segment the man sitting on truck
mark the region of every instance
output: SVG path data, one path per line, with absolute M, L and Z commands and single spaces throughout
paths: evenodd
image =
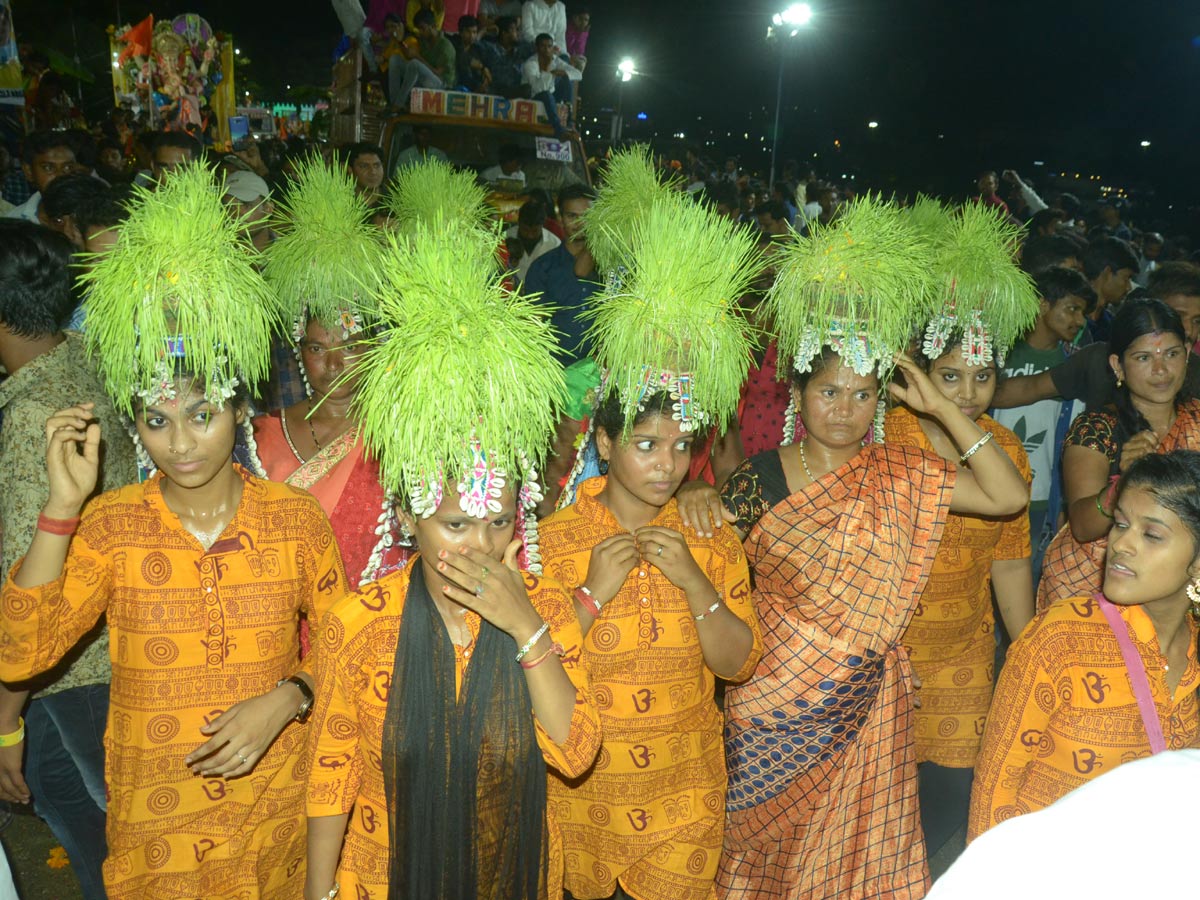
M 578 82 L 582 77 L 582 73 L 561 58 L 555 55 L 555 45 L 552 37 L 546 33 L 538 35 L 535 44 L 536 54 L 525 62 L 522 67 L 523 81 L 529 85 L 531 97 L 543 103 L 556 136 L 561 139 L 567 136 L 568 130 L 559 119 L 557 106 L 560 102 L 568 105 L 568 111 L 572 110 L 574 100 L 572 82 Z
M 464 15 L 459 18 L 458 29 L 458 43 L 456 49 L 456 86 L 475 93 L 489 93 L 492 75 L 490 69 L 492 53 L 487 43 L 480 40 L 479 21 L 475 16 Z
M 415 53 L 406 46 L 389 60 L 388 77 L 390 101 L 394 111 L 407 112 L 411 92 L 414 87 L 433 89 L 444 89 L 452 86 L 456 78 L 455 48 L 437 26 L 433 11 L 424 7 L 413 16 L 418 43 Z

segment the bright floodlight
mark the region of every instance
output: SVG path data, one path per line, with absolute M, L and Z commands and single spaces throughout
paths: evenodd
M 774 15 L 772 21 L 777 26 L 790 26 L 794 27 L 807 25 L 813 17 L 812 7 L 805 2 L 791 5 L 781 12 Z
M 626 57 L 620 61 L 618 68 L 618 72 L 623 82 L 629 82 L 636 73 L 635 63 L 632 58 Z
M 1139 143 L 1141 147 L 1146 148 L 1151 146 L 1151 142 L 1148 140 L 1143 140 Z
M 873 129 L 878 128 L 879 123 L 876 121 L 868 121 L 868 128 Z

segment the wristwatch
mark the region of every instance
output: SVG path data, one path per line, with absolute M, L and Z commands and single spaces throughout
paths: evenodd
M 312 710 L 315 700 L 315 695 L 305 680 L 294 675 L 280 680 L 276 686 L 280 687 L 288 683 L 293 684 L 299 688 L 303 697 L 303 701 L 300 708 L 294 717 L 295 721 L 302 723 L 306 722 Z

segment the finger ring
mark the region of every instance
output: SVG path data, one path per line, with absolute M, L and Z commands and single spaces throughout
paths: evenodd
M 486 579 L 490 571 L 488 567 L 484 566 L 482 569 L 482 573 L 481 578 Z
M 242 753 L 238 751 L 237 756 L 243 764 L 246 764 L 248 761 L 247 757 Z
M 656 551 L 656 555 L 661 557 L 663 555 L 664 549 L 662 546 L 658 546 Z
M 475 597 L 482 597 L 484 586 L 481 581 L 479 584 L 477 584 L 474 590 Z

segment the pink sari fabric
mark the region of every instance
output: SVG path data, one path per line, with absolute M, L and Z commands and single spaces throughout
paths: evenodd
M 253 423 L 259 458 L 269 479 L 293 485 L 310 493 L 317 499 L 329 519 L 343 559 L 349 590 L 356 590 L 379 537 L 376 532 L 384 498 L 377 462 L 366 453 L 357 429 L 350 429 L 307 461 L 299 460 L 286 440 L 279 411 L 253 419 Z M 402 566 L 409 554 L 402 548 L 394 546 L 386 551 L 376 578 L 388 571 Z M 301 641 L 305 652 L 308 648 L 308 623 L 302 623 Z

